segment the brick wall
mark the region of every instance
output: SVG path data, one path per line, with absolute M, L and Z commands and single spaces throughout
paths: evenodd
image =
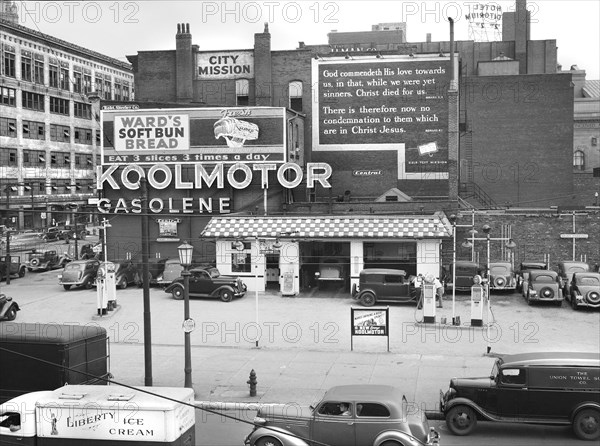
M 138 70 L 135 74 L 135 96 L 137 101 L 153 101 L 158 102 L 162 101 L 171 102 L 175 102 L 177 98 L 176 91 L 176 51 L 148 51 L 146 52 L 139 52 L 137 63 Z

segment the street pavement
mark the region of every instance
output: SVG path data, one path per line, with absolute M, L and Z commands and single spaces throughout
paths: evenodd
M 190 299 L 190 313 L 196 324 L 194 331 L 190 334 L 192 355 L 192 379 L 197 401 L 208 407 L 230 409 L 249 405 L 285 404 L 291 407 L 315 403 L 329 387 L 341 384 L 364 383 L 390 384 L 400 387 L 409 399 L 429 411 L 437 409 L 440 389 L 447 389 L 451 377 L 488 376 L 496 355 L 533 351 L 600 351 L 600 313 L 596 311 L 574 311 L 568 306 L 528 306 L 519 294 L 492 294 L 490 329 L 484 311 L 484 327 L 470 327 L 470 303 L 468 294 L 457 294 L 454 308 L 448 295 L 433 324 L 421 324 L 422 314 L 413 304 L 394 304 L 389 306 L 390 320 L 390 337 L 351 337 L 351 307 L 360 308 L 346 292 L 312 292 L 293 297 L 281 297 L 277 292 L 249 293 L 244 297 L 227 303 L 211 299 Z M 96 290 L 63 290 L 55 280 L 60 270 L 41 273 L 29 273 L 25 278 L 12 280 L 10 285 L 1 284 L 1 292 L 13 297 L 21 307 L 16 322 L 94 325 L 105 326 L 110 337 L 110 368 L 115 381 L 129 385 L 184 386 L 184 364 L 183 301 L 176 301 L 161 289 L 151 287 L 150 298 L 151 327 L 144 327 L 143 291 L 139 287 L 117 291 L 117 309 L 102 317 L 96 314 Z M 145 377 L 144 340 L 147 336 L 151 341 L 151 376 Z M 257 374 L 257 396 L 251 396 L 247 382 L 252 369 Z M 462 325 L 441 324 L 443 318 L 450 322 L 453 316 L 460 316 Z

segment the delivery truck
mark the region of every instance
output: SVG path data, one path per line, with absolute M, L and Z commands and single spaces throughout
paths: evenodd
M 106 329 L 95 325 L 78 325 L 1 322 L 0 327 L 0 363 L 2 367 L 0 374 L 0 403 L 26 393 L 43 390 L 53 390 L 67 384 L 103 384 L 110 377 L 109 348 L 109 340 Z
M 0 405 L 0 444 L 14 444 L 35 446 L 46 445 L 104 445 L 119 446 L 163 444 L 182 446 L 195 446 L 195 413 L 193 389 L 169 387 L 126 387 L 118 385 L 67 385 L 51 391 L 33 392 L 19 396 Z

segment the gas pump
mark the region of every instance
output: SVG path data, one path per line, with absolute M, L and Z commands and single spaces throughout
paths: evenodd
M 481 275 L 476 275 L 473 279 L 474 284 L 471 288 L 471 326 L 483 326 L 483 309 L 485 300 L 487 297 L 487 288 L 483 282 Z
M 436 291 L 434 283 L 434 279 L 431 275 L 426 275 L 423 282 L 421 286 L 422 290 L 423 310 L 423 321 L 426 323 L 435 323 L 436 314 Z
M 116 283 L 115 279 L 116 267 L 114 263 L 110 262 L 103 262 L 99 267 L 96 280 L 97 286 L 97 299 L 98 315 L 105 315 L 108 311 L 112 311 L 116 306 Z

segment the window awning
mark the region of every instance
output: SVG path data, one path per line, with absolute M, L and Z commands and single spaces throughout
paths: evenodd
M 202 237 L 215 238 L 274 237 L 283 237 L 317 239 L 339 239 L 358 238 L 362 239 L 433 238 L 438 239 L 452 236 L 452 226 L 443 213 L 439 212 L 431 215 L 390 216 L 372 215 L 346 216 L 295 216 L 263 217 L 245 216 L 213 217 L 202 232 Z

